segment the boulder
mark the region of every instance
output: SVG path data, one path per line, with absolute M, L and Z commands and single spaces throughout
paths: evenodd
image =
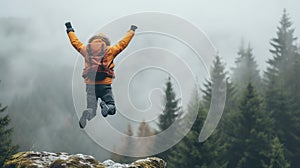
M 67 153 L 61 152 L 62 153 L 41 152 L 28 151 L 26 152 L 20 152 L 12 156 L 11 159 L 6 161 L 3 168 L 48 168 L 46 167 L 53 168 L 70 168 L 68 167 L 77 168 L 166 168 L 166 162 L 159 158 L 152 157 L 138 160 L 130 164 L 126 164 L 116 163 L 111 160 L 107 160 L 102 163 L 98 161 L 92 156 L 87 155 L 79 154 L 72 155 Z

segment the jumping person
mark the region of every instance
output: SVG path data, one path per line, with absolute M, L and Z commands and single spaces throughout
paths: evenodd
M 93 119 L 96 115 L 97 105 L 99 97 L 101 100 L 100 104 L 102 116 L 105 117 L 108 115 L 113 115 L 116 113 L 116 109 L 114 99 L 112 93 L 112 89 L 111 85 L 114 77 L 114 65 L 113 61 L 120 52 L 125 49 L 133 37 L 137 28 L 135 25 L 131 25 L 130 29 L 122 39 L 114 46 L 110 46 L 110 41 L 108 37 L 101 33 L 95 35 L 90 38 L 87 45 L 85 45 L 79 40 L 75 34 L 70 22 L 65 23 L 67 33 L 71 43 L 76 50 L 84 57 L 85 63 L 85 67 L 82 76 L 86 84 L 87 100 L 87 109 L 83 111 L 82 115 L 79 121 L 80 128 L 85 128 L 87 120 Z

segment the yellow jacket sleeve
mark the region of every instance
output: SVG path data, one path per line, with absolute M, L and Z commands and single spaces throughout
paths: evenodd
M 75 33 L 71 31 L 68 33 L 68 36 L 73 47 L 79 52 L 83 51 L 82 50 L 85 46 L 77 37 Z
M 115 45 L 111 47 L 112 52 L 115 58 L 122 50 L 124 50 L 125 49 L 133 37 L 135 33 L 133 30 L 129 30 L 123 38 Z

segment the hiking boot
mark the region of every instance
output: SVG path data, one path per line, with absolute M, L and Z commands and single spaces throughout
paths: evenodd
M 79 121 L 79 125 L 81 129 L 82 128 L 83 129 L 86 125 L 86 121 L 89 117 L 90 115 L 89 110 L 84 110 L 81 117 Z
M 113 105 L 108 104 L 110 105 L 108 105 L 109 109 L 108 114 L 110 115 L 114 115 L 116 112 L 115 106 Z
M 103 100 L 101 103 L 100 101 L 101 112 L 103 117 L 107 117 L 109 110 L 109 108 Z

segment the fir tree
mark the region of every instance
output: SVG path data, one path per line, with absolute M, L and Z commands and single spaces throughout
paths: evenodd
M 197 118 L 190 132 L 176 145 L 168 156 L 168 163 L 169 167 L 183 168 L 190 167 L 200 168 L 213 167 L 225 167 L 226 163 L 220 164 L 218 159 L 220 147 L 216 143 L 216 139 L 214 134 L 206 141 L 202 143 L 199 143 L 198 139 L 200 131 L 206 117 L 207 113 L 203 105 L 200 105 Z
M 18 148 L 19 147 L 12 144 L 11 135 L 13 130 L 11 129 L 13 128 L 6 128 L 9 126 L 10 120 L 9 116 L 8 115 L 4 115 L 3 117 L 3 114 L 7 108 L 7 106 L 3 107 L 0 103 L 0 167 L 2 167 L 6 159 L 8 159 L 11 155 L 15 153 Z
M 177 117 L 179 114 L 180 107 L 178 105 L 179 101 L 176 97 L 175 91 L 173 90 L 173 86 L 171 82 L 171 78 L 169 77 L 166 83 L 166 87 L 164 91 L 164 109 L 162 114 L 160 115 L 159 116 L 159 121 L 157 125 L 158 125 L 159 131 L 161 131 L 165 130 L 171 126 L 177 118 Z
M 247 87 L 248 83 L 252 83 L 254 87 L 258 90 L 261 88 L 261 79 L 260 79 L 258 67 L 252 52 L 253 50 L 249 44 L 247 49 L 245 49 L 243 42 L 238 52 L 238 57 L 235 62 L 235 66 L 236 67 L 232 68 L 233 72 L 232 77 L 233 83 L 237 86 L 237 90 L 239 94 Z
M 144 156 L 148 155 L 151 151 L 154 142 L 153 137 L 149 137 L 153 135 L 155 135 L 154 134 L 149 124 L 144 121 L 142 121 L 139 126 L 138 128 L 137 137 L 148 137 L 148 138 L 139 139 L 141 140 L 136 144 L 135 145 L 135 150 L 136 154 L 140 156 Z
M 146 137 L 154 135 L 152 130 L 150 126 L 144 121 L 142 121 L 139 126 L 138 129 L 137 136 L 140 137 Z
M 131 139 L 132 135 L 133 137 L 133 133 L 132 129 L 131 124 L 128 124 L 127 129 L 126 135 L 130 137 L 126 137 L 123 141 L 123 145 L 118 149 L 114 149 L 118 151 L 118 153 L 123 153 L 129 155 L 130 155 L 133 150 L 134 152 L 135 143 L 134 145 Z M 111 153 L 111 155 L 114 161 L 128 163 L 129 163 L 136 159 L 128 156 L 126 156 L 120 155 L 116 153 Z
M 280 26 L 277 29 L 277 37 L 272 39 L 270 44 L 273 48 L 269 51 L 273 54 L 273 58 L 268 61 L 269 64 L 271 69 L 277 70 L 277 75 L 278 75 L 287 81 L 286 79 L 290 76 L 289 74 L 291 66 L 296 60 L 295 61 L 295 56 L 297 48 L 295 44 L 295 43 L 297 39 L 298 38 L 294 37 L 294 33 L 295 29 L 291 28 L 292 24 L 285 9 L 280 22 Z
M 275 126 L 276 134 L 280 140 L 284 145 L 287 158 L 291 161 L 291 167 L 300 167 L 300 161 L 299 159 L 300 155 L 300 132 L 299 128 L 300 112 L 300 83 L 299 78 L 300 70 L 299 65 L 300 59 L 296 44 L 297 39 L 294 35 L 294 30 L 292 27 L 292 23 L 285 9 L 277 31 L 277 37 L 272 39 L 271 42 L 272 49 L 269 51 L 274 55 L 272 59 L 268 60 L 269 65 L 265 74 L 265 88 L 266 110 L 272 114 L 272 116 L 275 120 Z
M 159 115 L 158 121 L 157 125 L 159 130 L 156 132 L 160 132 L 165 130 L 169 128 L 178 118 L 181 113 L 180 111 L 181 107 L 179 107 L 179 103 L 178 105 L 180 99 L 176 98 L 176 94 L 173 88 L 173 85 L 171 81 L 171 78 L 169 77 L 165 85 L 163 104 L 164 104 L 164 108 L 162 114 Z M 172 150 L 172 148 L 166 151 L 159 154 L 157 156 L 162 158 L 167 161 L 168 156 Z M 175 137 L 177 136 L 176 133 L 172 134 L 174 135 L 170 135 L 170 137 L 168 137 L 168 141 L 176 139 Z M 158 139 L 157 138 L 156 143 L 160 144 L 165 143 L 165 139 Z M 175 130 L 172 131 L 175 132 L 177 131 Z M 169 142 L 167 143 L 171 143 L 173 142 Z
M 209 109 L 211 102 L 212 90 L 212 86 L 215 85 L 221 84 L 223 80 L 227 80 L 227 73 L 225 70 L 225 66 L 224 64 L 219 56 L 216 56 L 214 62 L 213 61 L 213 66 L 211 69 L 210 75 L 211 77 L 210 79 L 206 79 L 206 81 L 204 85 L 204 88 L 200 90 L 203 92 L 203 102 L 206 108 Z M 215 88 L 218 88 L 218 86 L 215 86 Z
M 228 135 L 230 140 L 228 143 L 229 147 L 227 151 L 228 155 L 228 167 L 241 167 L 245 168 L 249 167 L 261 167 L 268 163 L 269 163 L 268 155 L 271 149 L 270 145 L 272 134 L 272 128 L 273 122 L 268 113 L 265 112 L 262 107 L 262 101 L 257 94 L 255 90 L 251 84 L 249 84 L 246 89 L 244 95 L 240 101 L 238 113 L 232 117 L 231 123 L 231 131 L 228 131 Z
M 204 88 L 202 89 L 201 90 L 203 94 L 202 101 L 204 105 L 207 110 L 209 109 L 211 104 L 212 88 L 218 89 L 221 87 L 215 85 L 219 85 L 222 83 L 226 82 L 226 96 L 225 105 L 224 109 L 223 116 L 220 123 L 218 123 L 222 125 L 223 120 L 225 120 L 226 116 L 231 114 L 229 113 L 237 109 L 236 101 L 237 97 L 236 96 L 237 92 L 235 87 L 234 86 L 230 81 L 227 75 L 228 74 L 226 70 L 225 69 L 225 64 L 224 64 L 219 56 L 216 56 L 211 69 L 210 75 L 211 77 L 210 79 L 206 79 L 206 81 L 204 84 Z
M 227 74 L 225 70 L 225 66 L 222 62 L 219 56 L 216 56 L 212 66 L 210 74 L 211 78 L 207 79 L 203 89 L 201 89 L 203 93 L 203 100 L 201 101 L 196 94 L 190 103 L 188 107 L 188 111 L 194 111 L 197 107 L 198 115 L 194 124 L 191 130 L 187 135 L 179 144 L 177 144 L 169 156 L 168 159 L 170 167 L 197 167 L 201 168 L 208 167 L 226 167 L 226 161 L 221 159 L 220 155 L 222 155 L 224 151 L 223 146 L 218 139 L 222 137 L 220 134 L 220 122 L 217 128 L 209 138 L 209 139 L 202 143 L 199 143 L 199 137 L 200 131 L 203 126 L 206 117 L 211 104 L 212 92 L 213 88 L 218 89 L 221 87 L 220 84 L 226 82 L 229 87 L 227 87 L 227 92 L 229 92 L 230 97 L 226 100 L 228 104 L 226 105 L 228 110 L 232 108 L 233 102 L 233 88 L 227 79 Z M 224 119 L 222 117 L 221 121 Z
M 221 81 L 225 81 L 226 83 L 226 97 L 224 110 L 221 118 L 216 129 L 214 131 L 216 142 L 214 142 L 218 147 L 219 153 L 218 151 L 218 156 L 219 160 L 224 160 L 218 163 L 223 164 L 228 160 L 229 154 L 225 153 L 227 148 L 228 148 L 228 142 L 232 139 L 228 136 L 231 132 L 232 126 L 232 118 L 235 114 L 235 112 L 237 109 L 237 102 L 236 89 L 227 76 L 227 72 L 225 70 L 225 66 L 223 62 L 221 60 L 219 56 L 216 56 L 213 66 L 211 70 L 211 79 L 206 81 L 204 89 L 202 89 L 203 93 L 203 100 L 202 100 L 207 112 L 209 109 L 211 104 L 211 100 L 213 83 L 220 83 Z
M 288 160 L 286 160 L 284 152 L 284 150 L 283 146 L 280 142 L 278 137 L 276 137 L 272 140 L 271 149 L 271 153 L 269 157 L 270 159 L 270 161 L 269 165 L 266 165 L 265 168 L 289 168 L 290 166 L 290 164 Z

